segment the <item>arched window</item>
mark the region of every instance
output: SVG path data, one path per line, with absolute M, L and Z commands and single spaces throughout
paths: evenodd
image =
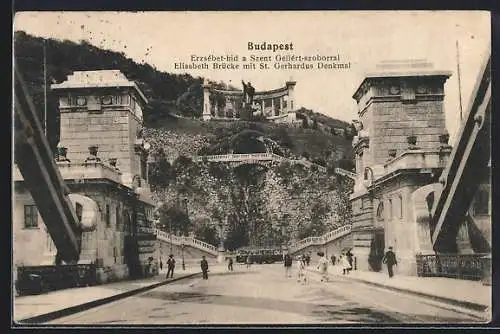
M 383 202 L 380 202 L 377 209 L 376 216 L 378 221 L 383 221 L 384 219 L 384 207 Z
M 403 206 L 402 195 L 398 194 L 397 196 L 396 211 L 397 218 L 401 219 L 402 217 L 403 219 Z
M 393 205 L 392 199 L 388 199 L 388 217 L 390 221 L 392 219 Z
M 485 189 L 479 189 L 476 194 L 474 199 L 473 208 L 473 214 L 474 216 L 479 215 L 488 215 L 489 213 L 489 192 Z
M 80 203 L 76 203 L 75 205 L 75 209 L 77 217 L 79 221 L 80 223 L 82 219 L 83 210 L 83 206 Z

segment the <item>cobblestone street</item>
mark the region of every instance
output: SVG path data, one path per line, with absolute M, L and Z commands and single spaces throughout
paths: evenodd
M 297 282 L 295 278 L 286 278 L 282 265 L 253 265 L 250 270 L 238 265 L 233 273 L 214 273 L 206 282 L 198 277 L 177 282 L 154 289 L 147 292 L 79 313 L 52 321 L 51 324 L 273 324 L 366 323 L 370 324 L 383 323 L 473 323 L 481 320 L 444 305 L 421 298 L 373 287 L 341 277 L 333 277 L 329 283 L 321 283 L 317 274 L 309 273 L 309 284 L 303 285 Z

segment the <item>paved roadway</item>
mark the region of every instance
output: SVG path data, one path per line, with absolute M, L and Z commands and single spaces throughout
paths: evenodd
M 143 324 L 276 324 L 367 323 L 371 324 L 382 323 L 388 324 L 403 323 L 471 323 L 480 321 L 453 307 L 424 299 L 383 289 L 352 281 L 343 277 L 335 277 L 323 284 L 316 273 L 309 273 L 309 284 L 303 285 L 297 282 L 295 278 L 285 278 L 283 265 L 255 265 L 249 270 L 240 265 L 235 265 L 235 272 L 210 275 L 208 281 L 197 277 L 162 286 L 158 288 L 86 311 L 52 321 L 50 324 Z

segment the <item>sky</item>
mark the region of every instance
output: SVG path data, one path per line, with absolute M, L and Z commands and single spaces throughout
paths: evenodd
M 460 121 L 457 67 L 457 40 L 463 109 L 465 114 L 482 63 L 491 43 L 490 13 L 479 11 L 319 11 L 278 12 L 256 11 L 252 12 L 27 12 L 17 13 L 14 20 L 14 31 L 21 30 L 36 36 L 75 41 L 85 40 L 101 48 L 121 52 L 137 62 L 146 62 L 159 70 L 174 73 L 186 73 L 232 84 L 241 89 L 241 80 L 250 81 L 257 91 L 282 87 L 286 81 L 291 79 L 297 82 L 295 89 L 295 104 L 349 122 L 357 117 L 357 107 L 352 95 L 359 86 L 366 73 L 375 72 L 377 63 L 387 60 L 414 59 L 426 59 L 434 65 L 434 69 L 453 72 L 445 85 L 445 113 L 447 129 L 453 139 L 458 129 Z M 218 55 L 232 54 L 241 56 L 288 54 L 293 55 L 340 55 L 340 62 L 351 62 L 350 68 L 345 70 L 226 70 L 174 70 L 174 62 L 190 62 L 190 55 L 207 56 L 211 54 Z M 265 52 L 247 50 L 247 42 L 264 43 L 293 43 L 293 51 Z

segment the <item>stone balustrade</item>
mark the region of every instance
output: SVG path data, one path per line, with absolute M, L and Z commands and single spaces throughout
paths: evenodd
M 444 168 L 448 159 L 447 159 L 451 150 L 452 149 L 447 149 L 443 150 L 408 150 L 403 152 L 390 161 L 384 165 L 384 171 L 386 174 L 397 170 L 406 169 L 421 168 L 425 169 Z
M 112 180 L 118 183 L 121 183 L 121 172 L 114 167 L 105 163 L 101 162 L 57 162 L 57 165 L 62 176 L 64 180 L 71 179 L 107 179 Z
M 290 248 L 291 252 L 296 252 L 309 246 L 316 245 L 323 245 L 327 243 L 337 239 L 350 233 L 351 231 L 351 225 L 345 225 L 318 237 L 310 237 L 300 240 L 293 244 Z
M 345 176 L 346 176 L 354 180 L 357 178 L 357 174 L 346 170 L 341 168 L 335 168 L 335 173 Z
M 192 237 L 188 237 L 172 235 L 166 232 L 157 229 L 156 234 L 157 238 L 166 242 L 171 242 L 172 244 L 189 246 L 203 250 L 216 256 L 218 253 L 217 247 Z
M 339 238 L 351 232 L 351 225 L 345 225 L 327 233 L 319 237 L 309 237 L 301 240 L 293 244 L 290 248 L 291 252 L 295 252 L 312 245 L 323 245 Z M 166 232 L 160 230 L 156 230 L 156 234 L 158 239 L 177 245 L 188 245 L 205 251 L 212 254 L 217 255 L 217 247 L 192 237 L 187 237 L 172 235 Z
M 194 156 L 192 160 L 196 162 L 201 162 L 205 160 L 211 162 L 233 162 L 256 161 L 281 161 L 288 160 L 292 163 L 298 163 L 310 167 L 314 165 L 322 172 L 326 172 L 326 168 L 306 160 L 302 160 L 288 159 L 279 155 L 272 153 L 253 153 L 249 154 L 232 154 L 214 155 L 198 156 Z

